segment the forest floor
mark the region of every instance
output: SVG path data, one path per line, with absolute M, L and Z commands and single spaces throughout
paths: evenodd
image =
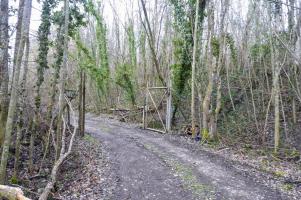
M 206 148 L 187 138 L 172 134 L 164 135 L 141 129 L 138 125 L 122 123 L 112 117 L 88 115 L 86 121 L 86 130 L 89 134 L 77 148 L 82 149 L 78 156 L 73 158 L 77 163 L 70 163 L 65 166 L 65 176 L 70 176 L 68 186 L 58 193 L 61 199 L 88 199 L 133 200 L 150 199 L 154 200 L 211 199 L 248 199 L 252 200 L 259 199 L 277 200 L 284 199 L 300 199 L 301 193 L 301 187 L 300 182 L 301 170 L 299 165 L 278 165 L 272 172 L 268 166 L 264 169 L 251 162 L 251 159 L 241 159 L 245 156 L 230 153 L 226 154 L 227 150 L 214 150 Z M 76 167 L 80 161 L 82 168 Z

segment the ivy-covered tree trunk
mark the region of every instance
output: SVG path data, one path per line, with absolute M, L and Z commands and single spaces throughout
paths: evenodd
M 141 29 L 140 34 L 140 54 L 141 58 L 140 67 L 142 64 L 143 68 L 143 81 L 142 88 L 146 88 L 147 84 L 147 68 L 146 51 L 146 38 L 145 34 Z
M 22 26 L 21 38 L 16 60 L 15 71 L 15 75 L 12 84 L 11 97 L 8 110 L 8 114 L 6 126 L 5 137 L 2 153 L 1 159 L 0 170 L 0 182 L 2 185 L 5 181 L 6 177 L 6 170 L 9 153 L 9 148 L 11 141 L 11 137 L 13 129 L 14 119 L 17 104 L 18 96 L 19 80 L 20 72 L 26 39 L 29 35 L 29 31 L 31 14 L 31 10 L 32 0 L 26 0 L 24 4 L 24 12 Z
M 42 21 L 39 27 L 38 34 L 39 48 L 39 52 L 37 62 L 38 62 L 37 71 L 37 77 L 35 93 L 35 106 L 34 110 L 35 112 L 33 122 L 33 130 L 31 131 L 30 146 L 29 160 L 30 166 L 30 170 L 32 173 L 33 164 L 33 160 L 34 144 L 36 133 L 37 135 L 39 125 L 41 120 L 40 117 L 40 111 L 41 99 L 40 88 L 44 81 L 44 72 L 48 67 L 48 62 L 47 57 L 49 49 L 49 41 L 48 37 L 50 33 L 51 21 L 51 11 L 53 7 L 55 4 L 55 0 L 44 0 L 43 3 L 42 9 L 41 20 Z
M 119 63 L 117 67 L 115 81 L 116 79 L 116 84 L 122 88 L 124 92 L 125 97 L 130 103 L 133 108 L 136 104 L 136 91 L 137 79 L 135 79 L 135 75 L 137 71 L 137 63 L 136 46 L 134 30 L 133 26 L 133 22 L 130 22 L 130 24 L 126 29 L 127 35 L 127 39 L 125 43 L 127 42 L 128 48 L 128 53 L 127 51 L 128 59 L 124 62 L 126 63 Z
M 195 18 L 194 12 L 196 7 L 195 1 L 191 0 L 184 2 L 180 0 L 170 0 L 170 1 L 174 8 L 175 28 L 177 35 L 174 39 L 174 56 L 175 62 L 172 67 L 173 79 L 173 86 L 174 90 L 173 101 L 174 107 L 172 115 L 172 123 L 175 124 L 176 115 L 179 109 L 181 112 L 180 106 L 187 84 L 187 82 L 191 76 L 192 57 L 191 53 L 193 50 L 193 26 Z M 199 9 L 199 19 L 198 28 L 202 25 L 204 18 L 204 12 L 207 4 L 207 0 L 203 0 L 198 3 Z M 188 7 L 191 12 L 187 12 L 187 7 Z
M 68 43 L 69 39 L 68 35 L 69 21 L 69 0 L 65 0 L 64 3 L 64 43 L 63 51 L 64 49 L 63 56 L 63 65 L 60 70 L 59 91 L 59 103 L 58 101 L 59 110 L 57 127 L 56 144 L 56 159 L 59 159 L 62 146 L 62 125 L 63 123 L 62 118 L 64 110 L 65 104 L 65 93 L 64 95 L 65 89 L 65 85 L 66 73 L 68 62 Z
M 60 70 L 63 60 L 63 35 L 62 30 L 63 32 L 62 26 L 62 22 L 59 26 L 59 27 L 57 30 L 56 49 L 55 57 L 56 59 L 54 65 L 53 63 L 54 73 L 51 81 L 50 90 L 50 101 L 47 110 L 47 120 L 50 121 L 52 120 L 53 116 L 53 108 L 55 103 L 55 99 L 57 92 L 57 86 L 60 75 Z
M 8 0 L 1 0 L 0 9 L 0 17 L 1 15 L 0 22 L 0 145 L 1 147 L 5 136 L 5 131 L 8 109 L 8 100 L 9 102 L 8 93 L 8 84 L 9 80 L 8 67 L 8 52 L 9 34 L 8 36 L 9 28 L 8 19 L 9 15 L 8 4 Z

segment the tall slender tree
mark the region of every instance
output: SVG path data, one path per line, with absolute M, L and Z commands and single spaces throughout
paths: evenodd
M 19 97 L 18 90 L 20 73 L 25 44 L 26 41 L 29 36 L 30 21 L 31 17 L 32 0 L 26 0 L 24 4 L 24 10 L 22 22 L 22 27 L 20 43 L 18 50 L 15 67 L 15 74 L 13 79 L 11 93 L 11 97 L 8 109 L 8 114 L 5 133 L 5 138 L 3 146 L 1 159 L 0 170 L 0 182 L 2 185 L 5 181 L 6 177 L 6 170 L 9 153 L 9 148 L 11 141 L 12 132 L 13 130 L 14 118 L 18 101 L 18 95 Z
M 141 20 L 147 36 L 148 42 L 151 52 L 153 63 L 154 63 L 157 74 L 158 77 L 162 85 L 166 86 L 166 81 L 165 81 L 161 71 L 160 70 L 160 65 L 157 54 L 155 45 L 156 43 L 155 38 L 149 19 L 148 13 L 146 7 L 145 1 L 144 0 L 140 0 L 145 21 L 146 24 L 145 25 L 143 19 L 142 21 L 141 13 L 139 12 Z
M 33 163 L 33 156 L 35 136 L 41 121 L 40 116 L 41 97 L 40 90 L 42 85 L 44 81 L 44 72 L 48 67 L 48 57 L 47 59 L 49 48 L 49 42 L 50 44 L 48 37 L 50 33 L 51 21 L 51 12 L 56 2 L 55 0 L 44 0 L 43 3 L 42 9 L 41 20 L 42 21 L 39 27 L 38 33 L 39 49 L 38 59 L 37 60 L 38 64 L 37 71 L 37 78 L 35 92 L 35 105 L 34 110 L 35 110 L 33 122 L 33 130 L 31 131 L 29 160 L 30 166 L 30 171 L 32 171 Z
M 12 180 L 13 180 L 17 181 L 18 179 L 20 153 L 21 153 L 21 141 L 22 137 L 23 129 L 26 125 L 26 121 L 28 121 L 28 117 L 25 117 L 26 107 L 29 105 L 26 105 L 27 95 L 26 88 L 28 72 L 28 64 L 29 58 L 30 42 L 29 37 L 27 37 L 26 40 L 25 44 L 26 46 L 25 51 L 25 55 L 23 71 L 22 77 L 20 85 L 20 92 L 19 90 L 20 99 L 17 112 L 17 133 L 15 145 L 15 151 L 14 170 Z M 26 133 L 29 127 L 26 127 Z
M 192 129 L 192 137 L 195 138 L 196 134 L 196 112 L 195 103 L 196 95 L 196 91 L 195 87 L 196 85 L 195 81 L 196 77 L 196 58 L 198 39 L 198 31 L 199 13 L 199 0 L 196 0 L 196 12 L 195 17 L 194 34 L 194 38 L 193 53 L 192 66 L 192 70 L 191 89 L 191 94 L 192 92 L 191 99 L 191 111 Z
M 25 0 L 21 0 L 19 1 L 18 10 L 18 17 L 16 27 L 16 33 L 14 49 L 16 49 L 16 51 L 14 51 L 13 60 L 13 71 L 11 77 L 11 83 L 13 80 L 15 72 L 15 68 L 14 67 L 16 63 L 17 53 L 18 53 L 17 50 L 19 48 L 21 36 L 22 26 L 23 16 L 24 8 L 24 4 Z M 11 91 L 11 88 L 10 89 Z
M 0 14 L 1 18 L 0 19 L 0 145 L 1 147 L 5 136 L 5 127 L 7 118 L 9 98 L 8 100 L 8 84 L 9 80 L 8 67 L 8 57 L 9 33 L 9 26 L 8 21 L 9 15 L 8 4 L 8 0 L 1 0 L 0 5 Z
M 60 158 L 60 154 L 62 146 L 62 125 L 63 123 L 62 118 L 64 110 L 65 104 L 65 83 L 67 72 L 66 73 L 68 62 L 68 52 L 69 30 L 69 0 L 65 0 L 64 3 L 64 42 L 63 51 L 64 49 L 63 56 L 63 64 L 60 70 L 59 89 L 59 100 L 58 105 L 59 109 L 58 120 L 57 128 L 56 143 L 56 159 Z

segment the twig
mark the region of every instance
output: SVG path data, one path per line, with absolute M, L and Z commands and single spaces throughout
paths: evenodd
M 39 174 L 29 177 L 29 180 L 32 180 L 38 178 L 45 178 L 48 176 L 46 175 L 42 175 Z

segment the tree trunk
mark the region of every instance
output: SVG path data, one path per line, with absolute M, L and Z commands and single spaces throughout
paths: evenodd
M 15 71 L 15 67 L 14 67 L 16 63 L 17 56 L 20 43 L 21 38 L 22 26 L 24 7 L 25 0 L 21 0 L 19 1 L 18 10 L 18 16 L 16 28 L 16 32 L 15 43 L 14 49 L 13 66 L 13 70 L 11 78 L 11 82 L 12 82 L 14 77 Z M 11 93 L 11 89 L 10 87 L 10 91 Z M 11 83 L 10 85 L 12 85 Z
M 54 65 L 53 65 L 55 69 L 51 82 L 50 97 L 50 102 L 47 108 L 47 121 L 51 121 L 53 116 L 53 109 L 55 102 L 57 91 L 57 86 L 58 80 L 60 76 L 60 70 L 62 62 L 63 52 L 63 40 L 62 25 L 60 24 L 57 30 L 56 47 L 56 54 L 55 52 L 56 60 Z
M 274 100 L 274 142 L 274 152 L 277 153 L 279 148 L 280 142 L 280 86 L 279 81 L 280 67 L 278 62 L 275 62 L 275 57 L 273 50 L 272 51 L 271 56 L 272 60 L 271 64 L 274 65 L 273 68 L 273 82 Z M 273 47 L 274 46 L 270 47 L 273 48 Z
M 29 33 L 30 22 L 31 14 L 31 8 L 32 0 L 26 0 L 24 7 L 24 13 L 22 25 L 22 31 L 20 43 L 18 50 L 17 59 L 16 57 L 15 73 L 12 84 L 11 97 L 8 110 L 8 114 L 7 121 L 6 125 L 5 138 L 3 146 L 1 161 L 0 170 L 0 183 L 4 183 L 6 178 L 6 169 L 9 153 L 9 148 L 11 141 L 11 137 L 13 129 L 14 119 L 14 117 L 16 109 L 18 97 L 18 91 L 19 81 L 20 71 L 24 49 L 26 38 L 26 37 Z
M 65 104 L 65 93 L 64 95 L 65 87 L 66 72 L 68 61 L 68 36 L 69 16 L 69 0 L 65 0 L 64 3 L 64 13 L 65 17 L 64 26 L 64 46 L 63 61 L 63 65 L 60 71 L 59 91 L 59 112 L 58 117 L 57 132 L 56 143 L 57 141 L 56 148 L 56 159 L 59 159 L 62 145 L 61 141 L 62 135 L 62 118 L 64 110 Z
M 197 38 L 198 36 L 198 31 L 199 13 L 199 0 L 197 0 L 196 3 L 196 10 L 195 19 L 194 34 L 194 38 L 193 53 L 192 70 L 191 91 L 192 89 L 191 102 L 191 111 L 192 129 L 192 137 L 195 138 L 196 136 L 196 113 L 195 103 L 196 95 L 195 83 L 196 75 L 196 56 L 198 40 Z
M 53 0 L 46 0 L 48 1 L 43 1 L 41 17 L 41 23 L 39 27 L 38 34 L 39 50 L 37 62 L 38 63 L 37 68 L 37 76 L 35 88 L 35 99 L 34 97 L 35 102 L 33 122 L 33 130 L 31 131 L 30 146 L 30 159 L 32 159 L 33 155 L 35 138 L 41 123 L 40 111 L 41 103 L 41 87 L 44 81 L 44 71 L 48 66 L 48 62 L 47 57 L 49 49 L 49 40 L 48 38 L 50 33 L 51 23 L 51 10 L 56 1 Z M 33 160 L 30 160 L 30 163 L 34 164 Z M 32 169 L 29 170 L 32 172 Z
M 8 67 L 8 52 L 9 34 L 8 36 L 9 30 L 8 19 L 9 15 L 8 4 L 8 0 L 1 0 L 0 11 L 0 17 L 1 15 L 0 22 L 0 146 L 2 146 L 5 135 L 5 126 L 7 118 L 9 98 L 8 95 L 8 84 L 9 80 Z
M 291 6 L 288 6 L 288 28 L 290 36 L 291 42 L 292 45 L 294 46 L 296 42 L 297 36 L 296 38 L 296 33 L 294 29 L 295 25 L 295 10 L 294 8 L 295 4 L 295 0 L 289 0 L 289 5 Z
M 83 78 L 83 85 L 81 86 L 83 86 L 82 90 L 83 88 L 82 104 L 82 133 L 84 137 L 85 131 L 85 113 L 86 105 L 85 107 L 86 103 L 86 74 L 84 71 Z
M 25 54 L 24 66 L 23 75 L 22 81 L 20 85 L 21 90 L 21 94 L 20 95 L 22 96 L 20 104 L 19 113 L 17 117 L 18 117 L 17 130 L 17 135 L 16 142 L 15 147 L 16 145 L 15 158 L 14 167 L 13 178 L 17 180 L 18 178 L 19 162 L 21 143 L 22 133 L 25 119 L 24 118 L 24 107 L 26 106 L 24 102 L 26 102 L 26 97 L 27 97 L 25 89 L 26 84 L 27 80 L 28 64 L 29 52 L 30 44 L 29 39 L 29 35 L 27 35 Z
M 210 135 L 214 137 L 215 139 L 217 136 L 217 124 L 220 111 L 222 107 L 222 95 L 221 91 L 222 85 L 221 70 L 224 65 L 225 49 L 226 44 L 225 37 L 225 21 L 229 6 L 229 0 L 225 0 L 221 2 L 223 3 L 223 4 L 220 23 L 219 46 L 219 51 L 217 67 L 216 80 L 217 93 L 216 102 L 215 112 L 214 115 L 212 114 L 214 118 L 212 122 L 212 126 Z
M 211 99 L 212 93 L 214 85 L 214 80 L 216 68 L 216 64 L 214 62 L 213 64 L 212 46 L 210 50 L 210 48 L 212 36 L 214 33 L 214 15 L 212 2 L 209 3 L 208 26 L 207 47 L 207 53 L 206 66 L 208 70 L 208 82 L 204 98 L 202 108 L 203 106 L 203 119 L 202 134 L 202 138 L 204 141 L 213 138 L 213 136 L 209 134 L 209 126 L 211 120 L 212 122 L 210 115 L 213 113 L 210 111 Z
M 279 96 L 279 76 L 278 72 L 279 68 L 278 63 L 275 62 L 275 53 L 274 49 L 273 42 L 272 38 L 270 38 L 271 57 L 271 62 L 273 73 L 273 88 L 274 106 L 274 153 L 277 153 L 279 148 L 280 140 L 280 116 L 279 101 L 280 103 Z
M 160 71 L 160 66 L 155 47 L 155 38 L 152 31 L 149 20 L 145 4 L 144 0 L 140 0 L 142 7 L 144 15 L 146 22 L 146 27 L 144 23 L 143 22 L 144 29 L 145 27 L 145 32 L 146 32 L 149 43 L 150 48 L 152 56 L 152 60 L 153 60 L 158 77 L 161 83 L 165 86 L 166 86 L 166 83 Z

